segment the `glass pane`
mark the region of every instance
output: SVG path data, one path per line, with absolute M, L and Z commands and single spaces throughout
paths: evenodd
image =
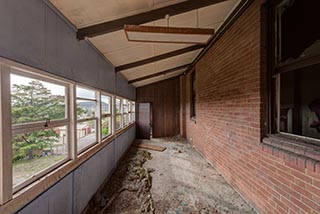
M 14 187 L 31 178 L 36 175 L 41 171 L 54 165 L 67 158 L 68 150 L 68 146 L 67 127 L 63 126 L 51 129 L 43 130 L 20 134 L 13 136 L 12 145 L 13 154 L 12 158 L 13 168 L 13 187 Z
M 111 122 L 110 117 L 104 117 L 106 118 L 102 118 L 101 121 L 101 126 L 102 138 L 104 138 L 104 137 L 109 135 L 110 133 L 111 135 Z
M 124 124 L 125 126 L 129 124 L 129 119 L 128 114 L 124 114 L 123 116 Z
M 121 111 L 121 100 L 120 99 L 116 99 L 116 113 L 120 113 Z
M 134 122 L 135 120 L 135 115 L 134 111 L 131 115 L 131 121 Z
M 121 129 L 121 115 L 116 115 L 116 130 Z
M 280 131 L 314 138 L 320 139 L 320 87 L 319 81 L 320 77 L 320 64 L 298 70 L 281 74 L 280 103 Z
M 132 110 L 132 102 L 130 100 L 128 103 L 128 111 L 131 112 Z
M 134 112 L 135 112 L 135 102 L 132 102 L 132 107 L 131 111 Z
M 77 98 L 92 99 L 96 99 L 95 96 L 95 91 L 88 89 L 87 89 L 77 86 L 76 89 L 76 96 Z
M 94 101 L 77 100 L 77 117 L 78 119 L 89 118 L 95 117 L 96 106 L 96 102 Z
M 77 150 L 80 151 L 84 148 L 88 147 L 88 146 L 97 142 L 96 129 L 96 120 L 90 120 L 92 121 L 87 121 L 79 123 L 77 123 Z
M 110 103 L 111 97 L 107 96 L 103 96 L 102 94 L 101 99 L 101 109 L 102 107 L 101 113 L 104 114 L 109 114 L 111 113 L 110 109 L 111 107 Z
M 47 119 L 53 120 L 66 118 L 66 91 L 65 93 L 66 88 L 63 86 L 35 79 L 11 74 L 10 80 L 11 84 L 12 124 L 21 124 L 25 123 L 34 122 L 44 121 Z
M 123 113 L 128 113 L 128 102 L 125 98 L 123 101 Z
M 278 37 L 278 54 L 280 57 L 280 62 L 287 62 L 294 59 L 298 59 L 305 58 L 318 55 L 320 54 L 320 28 L 309 24 L 315 20 L 319 20 L 318 10 L 319 6 L 319 1 L 288 0 L 283 0 L 280 4 L 278 8 L 278 17 L 277 32 L 279 33 Z

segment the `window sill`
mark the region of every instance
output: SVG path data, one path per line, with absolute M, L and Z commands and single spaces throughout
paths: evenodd
M 75 160 L 70 160 L 59 166 L 58 166 L 50 172 L 42 177 L 36 180 L 29 185 L 14 193 L 12 199 L 0 206 L 0 213 L 13 213 L 19 209 L 28 202 L 32 199 L 36 197 L 48 189 L 62 178 L 74 170 L 102 149 L 109 144 L 115 139 L 115 135 L 111 135 L 102 142 L 95 145 L 89 148 L 78 156 Z
M 316 171 L 316 165 L 320 165 L 320 145 L 318 141 L 288 135 L 284 134 L 273 134 L 263 139 L 262 146 L 262 150 L 271 155 L 284 160 L 285 164 L 296 169 L 303 172 L 306 168 L 312 171 Z

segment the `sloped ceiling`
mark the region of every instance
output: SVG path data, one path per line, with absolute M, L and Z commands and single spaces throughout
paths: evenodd
M 134 86 L 138 87 L 155 82 L 183 74 L 187 68 L 178 69 L 167 74 L 163 72 L 183 65 L 187 65 L 191 63 L 201 51 L 203 47 L 198 47 L 190 50 L 191 44 L 172 44 L 148 42 L 132 42 L 127 40 L 124 30 L 120 29 L 106 33 L 102 32 L 97 35 L 89 35 L 87 39 L 115 66 L 117 72 L 121 72 Z M 80 30 L 84 28 L 88 28 L 132 16 L 181 3 L 188 2 L 179 0 L 79 0 L 49 0 L 64 16 Z M 218 1 L 212 0 L 212 5 L 202 7 L 168 17 L 170 18 L 165 20 L 166 11 L 164 11 L 163 18 L 149 22 L 143 23 L 141 25 L 154 26 L 187 27 L 202 28 L 213 28 L 217 31 L 218 29 L 240 0 L 222 0 Z M 174 55 L 170 57 L 169 53 L 179 51 L 179 55 Z M 166 55 L 166 57 L 157 58 L 158 55 Z M 189 47 L 188 51 L 184 52 L 178 50 L 185 50 Z M 157 59 L 146 61 L 146 59 L 156 58 Z M 153 76 L 144 80 L 143 77 L 148 77 Z M 147 62 L 141 64 L 135 62 Z M 195 6 L 198 1 L 194 1 Z M 152 75 L 159 74 L 157 77 Z M 137 81 L 134 80 L 141 79 Z

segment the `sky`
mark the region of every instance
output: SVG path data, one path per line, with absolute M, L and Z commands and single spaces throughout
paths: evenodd
M 50 90 L 53 95 L 65 95 L 65 87 L 63 86 L 42 81 L 40 81 L 46 88 Z M 22 85 L 29 85 L 29 81 L 30 82 L 34 79 L 17 75 L 13 74 L 11 74 L 10 78 L 11 86 L 12 89 L 13 84 Z
M 51 83 L 39 80 L 44 86 L 45 87 L 51 91 L 52 95 L 60 95 L 65 96 L 65 86 L 63 86 L 56 84 Z M 35 79 L 22 76 L 13 74 L 12 73 L 10 77 L 11 87 L 12 90 L 13 84 L 22 85 L 29 85 L 30 82 Z M 95 93 L 93 90 L 87 89 L 81 87 L 77 87 L 76 89 L 77 97 L 93 99 L 95 99 Z M 108 97 L 102 96 L 102 102 L 108 103 L 111 101 L 110 100 L 106 98 Z

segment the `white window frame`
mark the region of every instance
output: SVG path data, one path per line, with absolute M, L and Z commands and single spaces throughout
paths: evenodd
M 39 171 L 30 178 L 29 178 L 15 186 L 11 183 L 10 187 L 13 194 L 14 193 L 20 190 L 46 174 L 56 168 L 60 166 L 72 158 L 70 147 L 71 141 L 70 135 L 71 136 L 70 110 L 70 92 L 69 94 L 70 86 L 70 82 L 53 78 L 47 75 L 43 75 L 39 73 L 32 72 L 16 67 L 11 66 L 7 68 L 9 73 L 5 77 L 1 79 L 1 85 L 5 82 L 9 83 L 9 91 L 8 91 L 10 98 L 9 105 L 10 103 L 10 111 L 9 113 L 11 122 L 11 99 L 10 76 L 12 74 L 17 75 L 38 80 L 43 81 L 50 83 L 59 85 L 65 87 L 65 100 L 66 104 L 65 109 L 65 119 L 60 119 L 52 120 L 47 123 L 47 127 L 43 127 L 46 121 L 41 121 L 19 124 L 11 125 L 10 150 L 10 166 L 11 170 L 8 174 L 3 176 L 8 176 L 13 180 L 13 174 L 12 170 L 13 166 L 12 161 L 12 139 L 15 135 L 34 131 L 38 131 L 46 129 L 50 129 L 63 126 L 66 126 L 67 128 L 68 150 L 67 157 L 62 160 L 55 163 L 51 166 Z M 4 65 L 0 65 L 2 67 L 7 67 Z
M 100 98 L 100 107 L 101 111 L 100 118 L 101 126 L 100 130 L 101 140 L 103 140 L 107 138 L 113 134 L 113 103 L 113 99 L 112 95 L 102 92 L 101 91 Z M 102 135 L 102 120 L 105 118 L 109 118 L 109 134 L 105 136 Z M 109 97 L 109 113 L 103 113 L 102 110 L 102 96 Z
M 122 108 L 123 103 L 123 99 L 119 97 L 116 97 L 115 100 L 115 129 L 117 132 L 120 131 L 123 127 L 123 106 Z M 119 112 L 116 112 L 116 105 L 117 99 L 120 100 Z M 117 116 L 120 116 L 120 126 L 121 127 L 117 128 L 116 123 Z
M 0 96 L 1 100 L 0 105 L 0 213 L 4 212 L 14 212 L 20 207 L 29 202 L 38 195 L 42 193 L 55 183 L 78 167 L 95 154 L 115 139 L 119 131 L 125 130 L 122 125 L 124 123 L 121 115 L 121 128 L 115 131 L 116 109 L 115 103 L 116 98 L 120 99 L 120 110 L 122 110 L 122 98 L 98 89 L 69 80 L 29 66 L 0 57 Z M 67 107 L 65 119 L 57 120 L 52 120 L 48 128 L 67 125 L 68 130 L 67 134 L 68 144 L 68 158 L 62 162 L 58 162 L 53 166 L 39 173 L 24 185 L 14 190 L 12 184 L 13 177 L 12 172 L 12 144 L 6 142 L 11 142 L 12 134 L 28 131 L 37 130 L 40 126 L 43 130 L 43 124 L 41 121 L 28 124 L 16 125 L 12 130 L 11 119 L 11 101 L 10 74 L 12 70 L 17 70 L 21 72 L 21 76 L 29 77 L 60 85 L 66 86 L 66 105 Z M 95 116 L 97 117 L 96 133 L 98 142 L 94 144 L 90 144 L 89 147 L 79 153 L 77 147 L 77 123 L 82 120 L 77 120 L 77 107 L 76 86 L 94 91 L 98 102 Z M 101 119 L 104 115 L 101 112 L 101 101 L 100 103 L 101 94 L 106 95 L 111 97 L 111 128 L 112 134 L 103 139 L 100 135 L 101 131 Z
M 78 97 L 76 93 L 76 101 L 80 100 L 85 101 L 95 102 L 96 103 L 95 116 L 93 117 L 89 117 L 78 119 L 77 114 L 76 112 L 76 129 L 75 131 L 77 132 L 77 125 L 80 123 L 92 121 L 95 121 L 96 126 L 95 127 L 96 141 L 94 142 L 90 142 L 90 144 L 78 150 L 78 139 L 76 143 L 77 143 L 76 147 L 77 149 L 77 153 L 79 154 L 83 152 L 93 146 L 100 142 L 101 142 L 101 135 L 98 133 L 102 132 L 100 131 L 101 127 L 101 117 L 100 108 L 101 110 L 100 104 L 101 106 L 100 97 L 100 91 L 98 91 L 95 89 L 91 87 L 85 86 L 81 84 L 76 84 L 75 88 L 80 88 L 94 92 L 95 98 L 93 98 L 95 99 Z M 75 111 L 77 111 L 77 109 L 75 106 Z M 77 140 L 77 133 L 75 139 L 76 138 Z M 76 102 L 75 102 L 76 104 L 78 103 Z
M 127 99 L 123 99 L 122 112 L 123 124 L 123 128 L 127 127 L 130 123 L 129 122 L 129 102 L 131 102 Z M 127 110 L 125 112 L 125 105 L 126 107 Z M 125 119 L 126 117 L 126 121 Z

